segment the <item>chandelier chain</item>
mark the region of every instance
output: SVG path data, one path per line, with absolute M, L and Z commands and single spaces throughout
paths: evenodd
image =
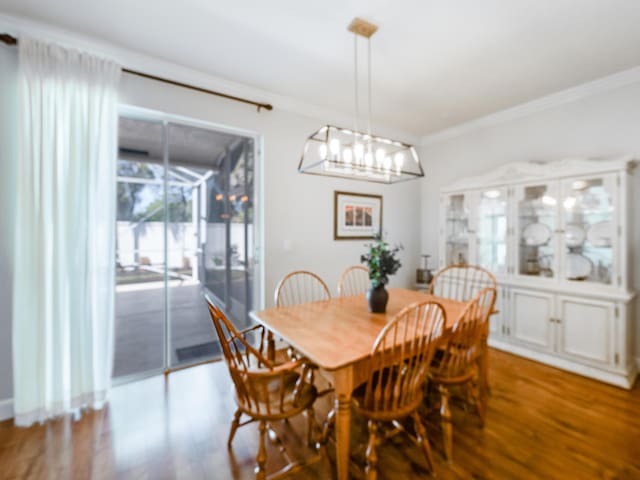
M 368 59 L 368 75 L 367 73 L 368 81 L 368 89 L 367 87 L 368 95 L 368 110 L 367 129 L 367 133 L 370 137 L 371 133 L 371 123 L 372 113 L 371 108 L 372 104 L 371 97 L 372 99 L 371 86 L 371 42 L 370 37 L 367 39 Z
M 359 110 L 358 79 L 358 35 L 354 33 L 354 90 L 355 112 L 355 122 L 354 129 L 357 133 L 358 129 Z

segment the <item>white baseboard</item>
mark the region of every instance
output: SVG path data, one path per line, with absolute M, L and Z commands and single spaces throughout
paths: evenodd
M 511 342 L 494 339 L 490 337 L 488 341 L 489 346 L 504 351 L 561 369 L 620 387 L 628 390 L 632 388 L 635 382 L 636 375 L 637 371 L 633 367 L 632 361 L 627 364 L 628 369 L 621 369 L 615 371 L 605 367 L 599 368 L 572 361 L 558 356 L 551 353 L 540 352 Z
M 6 399 L 4 400 L 0 400 L 0 421 L 7 420 L 14 417 L 13 410 L 13 399 Z

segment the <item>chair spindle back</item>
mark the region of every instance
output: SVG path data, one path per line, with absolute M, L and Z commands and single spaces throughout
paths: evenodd
M 497 285 L 495 277 L 492 273 L 481 267 L 473 265 L 459 264 L 461 265 L 451 265 L 439 271 L 433 278 L 429 288 L 429 293 L 442 297 L 466 302 L 472 300 L 482 289 L 491 287 L 495 289 Z
M 279 283 L 275 291 L 275 304 L 279 307 L 284 307 L 304 303 L 331 299 L 330 291 L 324 281 L 317 275 L 311 272 L 302 270 L 292 272 L 286 275 Z
M 363 408 L 371 412 L 388 412 L 396 415 L 413 411 L 423 398 L 423 387 L 433 355 L 440 341 L 446 321 L 445 311 L 439 303 L 430 301 L 408 306 L 398 313 L 390 323 L 381 331 L 372 348 L 368 379 L 364 396 Z
M 338 295 L 342 297 L 363 294 L 367 291 L 371 284 L 369 277 L 369 272 L 367 268 L 363 266 L 357 265 L 346 268 L 341 275 L 338 286 Z
M 265 329 L 260 326 L 249 329 L 249 332 L 260 332 L 260 345 L 259 349 L 254 348 L 242 332 L 238 331 L 219 308 L 215 306 L 211 300 L 207 298 L 208 309 L 221 345 L 229 372 L 235 387 L 238 406 L 250 415 L 257 416 L 277 415 L 284 413 L 286 409 L 285 399 L 286 375 L 296 375 L 294 371 L 276 366 L 265 357 Z
M 480 341 L 486 330 L 486 325 L 495 305 L 496 290 L 490 287 L 482 289 L 466 306 L 460 318 L 454 326 L 443 352 L 442 356 L 431 370 L 432 375 L 453 380 L 471 375 L 481 352 Z

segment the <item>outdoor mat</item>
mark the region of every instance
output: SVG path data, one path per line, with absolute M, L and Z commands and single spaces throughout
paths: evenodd
M 176 355 L 179 363 L 185 362 L 208 359 L 212 357 L 217 357 L 222 355 L 219 342 L 209 342 L 180 348 L 176 348 Z

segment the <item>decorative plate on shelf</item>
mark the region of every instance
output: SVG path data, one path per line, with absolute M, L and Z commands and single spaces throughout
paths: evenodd
M 567 278 L 571 280 L 584 280 L 589 277 L 593 270 L 593 264 L 590 259 L 583 255 L 575 253 L 569 253 L 566 257 L 567 262 L 566 273 Z
M 552 231 L 549 226 L 543 223 L 533 223 L 528 225 L 523 229 L 522 236 L 523 241 L 525 245 L 532 246 L 540 246 L 546 244 L 552 236 Z
M 574 224 L 567 224 L 565 231 L 565 242 L 568 247 L 576 247 L 580 246 L 584 243 L 586 235 L 585 231 L 580 225 Z
M 587 240 L 595 247 L 611 247 L 613 234 L 613 226 L 612 222 L 607 220 L 608 221 L 602 221 L 591 225 L 587 233 Z

